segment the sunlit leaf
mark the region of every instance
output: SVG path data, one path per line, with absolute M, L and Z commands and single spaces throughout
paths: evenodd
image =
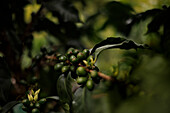
M 48 10 L 57 12 L 63 17 L 65 22 L 71 21 L 75 22 L 79 22 L 80 20 L 79 18 L 77 9 L 74 7 L 72 3 L 66 0 L 50 0 L 48 1 L 43 3 L 46 8 L 47 6 Z

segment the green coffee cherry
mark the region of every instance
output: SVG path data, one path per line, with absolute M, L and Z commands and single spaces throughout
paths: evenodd
M 89 90 L 93 90 L 94 86 L 93 80 L 89 80 L 86 82 L 86 86 Z
M 70 62 L 74 64 L 77 63 L 77 58 L 73 55 L 71 55 L 70 58 Z
M 85 59 L 85 55 L 81 52 L 80 51 L 77 55 L 77 58 L 79 61 Z
M 67 63 L 63 62 L 60 62 L 61 65 L 65 65 Z
M 62 61 L 66 61 L 67 59 L 67 57 L 63 55 L 59 57 L 59 60 Z
M 75 55 L 71 55 L 70 58 L 71 61 L 74 57 L 75 58 L 77 57 Z
M 78 77 L 77 80 L 76 80 L 79 85 L 85 84 L 87 80 L 87 77 Z
M 23 85 L 27 85 L 27 81 L 23 80 L 22 81 L 21 79 L 19 83 Z
M 73 52 L 74 55 L 77 55 L 79 51 L 78 49 L 74 49 Z
M 87 74 L 87 73 L 84 67 L 78 67 L 76 70 L 76 74 L 79 76 L 86 76 Z
M 58 58 L 61 56 L 62 56 L 62 55 L 58 53 L 58 54 L 55 55 L 57 59 Z
M 35 108 L 33 110 L 32 108 L 32 113 L 40 113 L 39 109 Z
M 69 56 L 73 54 L 74 48 L 69 48 L 67 51 L 67 56 Z
M 73 52 L 74 51 L 74 47 L 73 49 L 72 47 L 68 49 L 67 52 Z
M 35 76 L 34 75 L 31 79 L 31 82 L 34 83 L 38 82 L 38 78 Z
M 69 66 L 63 66 L 61 70 L 62 73 L 66 73 L 69 72 Z
M 73 64 L 71 67 L 70 65 L 70 70 L 71 72 L 75 72 L 76 70 L 76 68 Z
M 90 73 L 91 77 L 94 78 L 98 77 L 98 72 L 96 70 L 92 70 Z
M 32 108 L 34 107 L 34 104 L 32 103 L 30 103 L 29 107 Z
M 63 65 L 62 63 L 57 63 L 54 67 L 55 70 L 57 71 L 61 69 Z
M 30 101 L 27 99 L 23 99 L 25 100 L 22 100 L 23 105 L 27 107 L 30 105 Z
M 35 103 L 35 107 L 38 108 L 40 108 L 40 103 L 36 102 L 38 103 Z
M 43 98 L 39 100 L 39 104 L 43 104 L 47 101 L 45 100 L 47 99 Z
M 85 49 L 81 52 L 86 56 L 84 57 L 88 57 L 90 52 L 89 51 L 88 49 Z

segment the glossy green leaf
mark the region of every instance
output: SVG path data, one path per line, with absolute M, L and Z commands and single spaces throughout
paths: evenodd
M 16 105 L 13 107 L 13 112 L 16 113 L 28 113 L 22 109 L 23 104 L 21 103 Z
M 58 95 L 60 99 L 61 102 L 64 103 L 70 103 L 72 100 L 72 89 L 71 82 L 63 75 L 62 75 L 58 78 L 57 85 L 57 89 Z
M 84 113 L 85 113 L 87 109 L 86 106 L 85 102 L 87 97 L 86 96 L 86 88 L 78 88 L 74 94 L 73 100 L 72 104 L 74 113 L 81 113 L 79 112 Z

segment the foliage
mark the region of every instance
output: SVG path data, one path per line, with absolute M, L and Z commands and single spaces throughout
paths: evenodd
M 155 8 L 147 10 L 143 12 L 136 13 L 134 9 L 130 4 L 114 1 L 104 3 L 99 1 L 71 0 L 72 1 L 64 0 L 3 0 L 0 5 L 0 14 L 1 15 L 0 28 L 0 112 L 5 113 L 9 112 L 20 113 L 29 112 L 36 113 L 40 112 L 47 113 L 53 112 L 60 113 L 113 113 L 151 113 L 169 113 L 170 92 L 169 87 L 169 83 L 170 47 L 170 13 L 170 7 L 165 5 L 160 8 Z M 85 14 L 88 10 L 90 3 L 97 4 L 92 6 L 97 7 L 93 14 Z M 108 36 L 106 32 L 109 29 L 116 36 Z M 106 37 L 101 37 L 103 31 Z M 30 9 L 34 12 L 28 13 Z

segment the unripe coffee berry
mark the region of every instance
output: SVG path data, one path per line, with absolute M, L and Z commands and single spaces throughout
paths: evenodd
M 86 84 L 86 86 L 89 90 L 93 90 L 94 86 L 93 80 L 88 80 Z
M 79 76 L 86 76 L 87 74 L 86 70 L 85 69 L 85 68 L 80 66 L 80 68 L 79 66 L 76 70 L 76 74 Z
M 87 80 L 87 77 L 78 77 L 77 80 L 76 80 L 79 85 L 85 84 Z

